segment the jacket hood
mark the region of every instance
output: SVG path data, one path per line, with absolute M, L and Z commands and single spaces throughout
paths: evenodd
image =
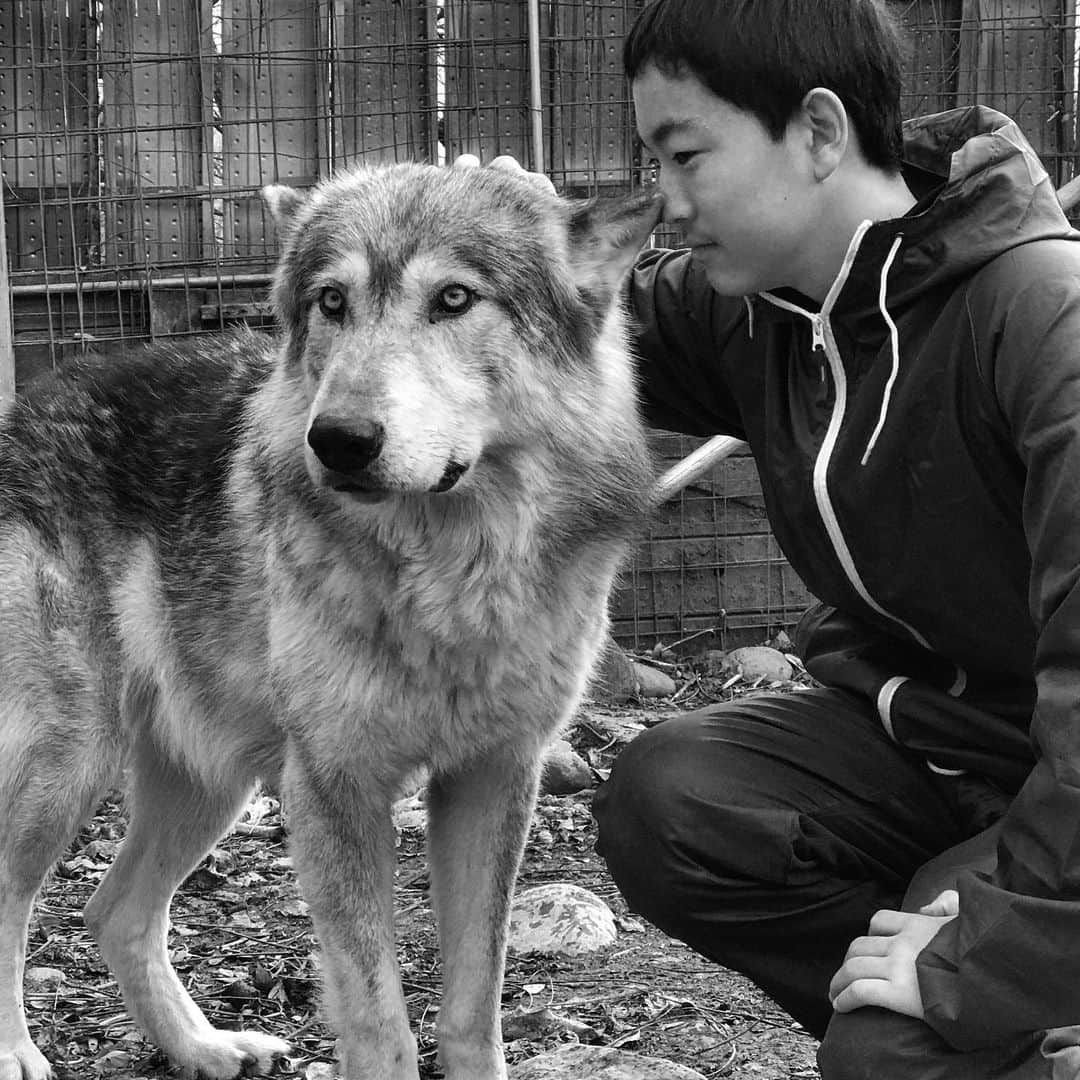
M 1052 182 L 1033 148 L 1011 118 L 982 105 L 912 119 L 904 124 L 904 175 L 918 202 L 906 216 L 862 226 L 842 272 L 845 278 L 835 306 L 850 317 L 879 310 L 881 269 L 888 260 L 888 306 L 902 306 L 951 279 L 971 273 L 1009 249 L 1031 241 L 1052 238 L 1078 238 L 1061 208 Z
M 1008 250 L 1029 241 L 1076 236 L 1060 206 L 1054 186 L 1034 149 L 1012 119 L 982 105 L 915 119 L 905 124 L 905 173 L 917 194 L 928 178 L 938 178 L 942 185 L 926 206 L 920 203 L 912 213 L 883 232 L 904 234 L 903 267 L 910 279 L 904 284 L 915 292 L 939 284 L 945 278 L 970 272 Z

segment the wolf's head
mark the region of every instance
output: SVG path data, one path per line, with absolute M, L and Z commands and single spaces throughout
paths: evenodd
M 617 293 L 621 280 L 659 217 L 659 199 L 648 193 L 610 202 L 570 203 L 499 170 L 399 165 L 348 172 L 317 187 L 307 196 L 276 184 L 264 190 L 283 243 L 273 296 L 285 340 L 286 377 L 302 389 L 308 408 L 305 456 L 314 483 L 365 503 L 396 495 L 467 490 L 486 465 L 496 468 L 524 446 L 555 448 L 563 441 L 591 437 L 592 423 L 606 416 L 624 423 L 633 409 L 633 383 L 624 351 Z

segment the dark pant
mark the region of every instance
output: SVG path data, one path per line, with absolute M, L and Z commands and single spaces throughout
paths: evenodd
M 1051 1067 L 1038 1051 L 1039 1034 L 986 1055 L 954 1052 L 927 1024 L 872 1007 L 834 1016 L 826 991 L 852 940 L 864 933 L 876 909 L 901 909 L 909 884 L 923 865 L 942 855 L 918 880 L 921 904 L 949 885 L 959 864 L 972 865 L 967 845 L 956 860 L 944 853 L 976 835 L 1004 811 L 1008 799 L 986 784 L 934 775 L 921 760 L 896 746 L 884 732 L 870 703 L 844 691 L 819 689 L 739 699 L 673 718 L 637 737 L 618 757 L 609 780 L 597 792 L 593 808 L 599 825 L 598 849 L 631 908 L 704 955 L 751 978 L 823 1043 L 819 1057 L 824 1080 L 909 1078 L 913 1080 L 1032 1080 L 1051 1077 Z

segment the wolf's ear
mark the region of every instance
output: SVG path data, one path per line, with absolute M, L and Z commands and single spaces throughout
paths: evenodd
M 271 184 L 262 188 L 261 195 L 269 210 L 280 233 L 285 233 L 292 227 L 300 207 L 306 203 L 307 195 L 285 184 Z
M 570 257 L 578 287 L 596 296 L 610 298 L 658 223 L 663 209 L 663 198 L 658 190 L 652 189 L 621 198 L 594 199 L 581 204 L 572 212 L 569 231 Z

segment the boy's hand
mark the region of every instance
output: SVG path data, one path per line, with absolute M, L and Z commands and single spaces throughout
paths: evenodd
M 554 184 L 546 174 L 527 172 L 516 159 L 508 155 L 502 155 L 493 159 L 488 167 L 515 174 L 521 179 L 541 189 L 551 193 L 555 192 Z M 463 154 L 454 159 L 452 166 L 456 168 L 467 167 L 479 167 L 481 163 L 477 156 L 469 154 Z
M 958 898 L 955 890 L 946 890 L 917 914 L 886 910 L 878 911 L 871 920 L 868 935 L 854 940 L 849 948 L 843 964 L 830 983 L 829 996 L 835 1011 L 848 1012 L 863 1006 L 876 1006 L 921 1019 L 925 1016 L 916 973 L 915 959 L 938 931 L 958 913 Z

